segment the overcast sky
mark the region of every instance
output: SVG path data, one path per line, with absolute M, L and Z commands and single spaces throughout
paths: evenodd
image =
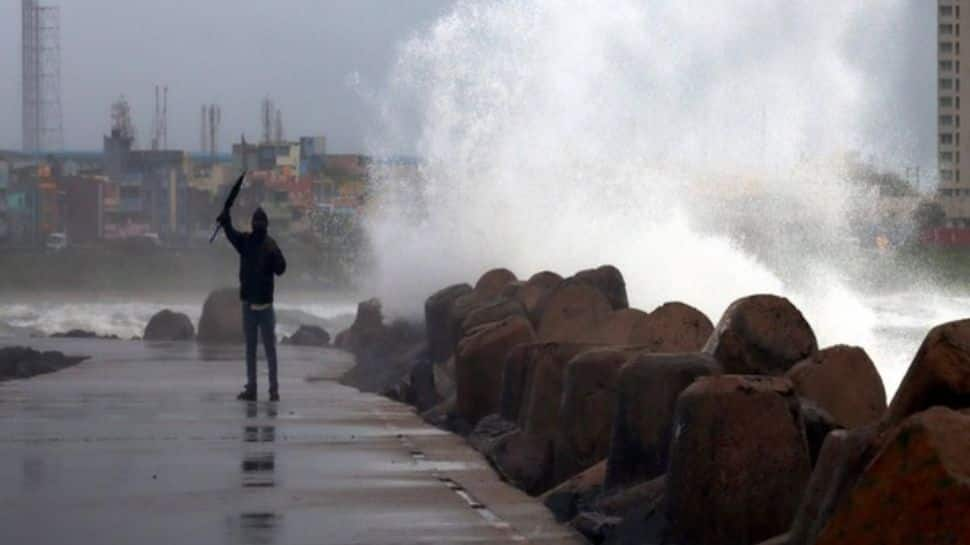
M 258 139 L 260 132 L 260 100 L 269 94 L 282 110 L 287 137 L 324 133 L 334 151 L 360 151 L 372 116 L 358 89 L 379 87 L 389 70 L 398 43 L 427 26 L 448 9 L 453 0 L 89 0 L 47 0 L 40 3 L 61 6 L 62 80 L 65 144 L 68 149 L 99 149 L 108 124 L 110 103 L 124 93 L 132 106 L 140 143 L 148 143 L 154 104 L 154 83 L 169 85 L 169 146 L 198 150 L 201 104 L 213 102 L 220 104 L 223 111 L 222 148 L 244 131 L 249 139 Z M 0 9 L 0 91 L 0 149 L 19 149 L 21 140 L 20 47 L 21 1 L 1 0 Z
M 223 123 L 220 146 L 224 149 L 244 131 L 252 140 L 260 136 L 260 99 L 270 94 L 282 110 L 287 137 L 324 133 L 332 151 L 364 151 L 365 138 L 375 130 L 372 108 L 362 96 L 382 87 L 401 41 L 425 28 L 448 10 L 455 0 L 55 0 L 46 1 L 61 7 L 62 79 L 65 142 L 68 149 L 100 149 L 102 135 L 107 129 L 110 103 L 121 94 L 126 95 L 132 107 L 141 144 L 149 142 L 155 82 L 169 85 L 169 147 L 197 150 L 199 146 L 199 109 L 203 103 L 216 102 L 223 107 Z M 899 40 L 890 46 L 901 53 L 900 64 L 890 73 L 877 74 L 892 91 L 888 93 L 887 114 L 918 134 L 920 162 L 930 166 L 934 153 L 935 83 L 935 1 L 905 0 L 912 15 L 895 33 Z M 0 4 L 0 104 L 0 149 L 20 148 L 20 1 L 2 0 Z M 867 58 L 857 59 L 864 68 Z

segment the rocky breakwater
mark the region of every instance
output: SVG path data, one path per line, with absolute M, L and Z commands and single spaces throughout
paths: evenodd
M 546 270 L 521 281 L 505 268 L 488 271 L 476 282 L 445 287 L 425 301 L 425 326 L 402 336 L 383 323 L 377 302 L 362 303 L 358 327 L 403 340 L 383 343 L 381 357 L 372 355 L 350 383 L 360 383 L 363 368 L 381 379 L 380 390 L 416 405 L 427 421 L 461 434 L 486 457 L 504 479 L 543 500 L 557 516 L 597 543 L 709 545 L 852 543 L 970 543 L 970 530 L 964 516 L 970 475 L 970 321 L 943 324 L 930 332 L 889 407 L 876 367 L 862 348 L 848 346 L 819 347 L 812 327 L 791 300 L 765 293 L 736 300 L 714 324 L 696 308 L 675 301 L 648 312 L 630 308 L 621 272 L 606 265 L 564 277 Z
M 5 347 L 0 349 L 0 381 L 15 379 L 23 379 L 32 377 L 37 375 L 55 372 L 76 365 L 89 357 L 87 356 L 67 356 L 57 351 L 48 351 L 42 352 L 26 347 Z

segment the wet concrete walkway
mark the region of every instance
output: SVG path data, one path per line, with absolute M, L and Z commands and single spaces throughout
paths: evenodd
M 31 339 L 31 347 L 95 356 L 77 367 L 27 380 L 0 383 L 0 544 L 187 544 L 252 543 L 256 544 L 583 543 L 582 539 L 559 525 L 537 501 L 500 482 L 481 457 L 456 437 L 425 425 L 408 407 L 334 383 L 351 362 L 340 352 L 286 347 L 281 350 L 281 403 L 235 401 L 244 369 L 239 348 L 202 351 L 191 343 L 146 344 L 120 341 Z

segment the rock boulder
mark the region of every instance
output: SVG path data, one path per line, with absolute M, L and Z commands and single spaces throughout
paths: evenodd
M 534 275 L 524 282 L 514 282 L 507 284 L 503 292 L 504 296 L 519 302 L 536 326 L 539 318 L 536 314 L 539 305 L 543 298 L 560 284 L 563 280 L 562 276 L 549 271 L 543 271 Z
M 457 298 L 472 292 L 473 288 L 467 284 L 456 284 L 443 289 L 430 296 L 425 303 L 425 324 L 429 355 L 432 362 L 437 363 L 447 360 L 452 354 L 458 340 L 452 338 L 450 323 L 450 317 L 451 307 Z
M 605 459 L 608 455 L 616 402 L 616 378 L 620 369 L 640 349 L 611 347 L 596 349 L 581 353 L 569 361 L 565 369 L 556 433 L 554 459 L 554 481 L 561 482 Z
M 481 300 L 485 301 L 500 296 L 508 284 L 517 281 L 516 275 L 507 269 L 502 268 L 498 268 L 485 272 L 476 283 L 474 290 Z
M 970 320 L 961 320 L 940 325 L 932 329 L 925 338 L 901 383 L 888 409 L 888 419 L 891 424 L 895 424 L 912 415 L 936 405 L 959 409 L 970 407 Z
M 807 444 L 794 390 L 787 379 L 757 376 L 725 375 L 699 378 L 681 394 L 677 404 L 670 455 L 670 468 L 667 475 L 666 508 L 674 533 L 682 542 L 715 545 L 738 545 L 753 544 L 786 532 L 790 527 L 811 470 Z
M 628 343 L 648 347 L 651 352 L 660 353 L 681 353 L 701 351 L 713 332 L 713 325 L 705 314 L 693 307 L 679 302 L 669 302 L 653 310 L 646 319 L 635 324 L 630 333 Z
M 504 320 L 484 325 L 462 340 L 459 344 L 455 362 L 457 403 L 457 414 L 473 426 L 482 418 L 490 414 L 499 412 L 500 401 L 503 385 L 503 375 L 506 356 L 517 345 L 534 341 L 534 333 L 530 322 L 525 317 L 515 316 Z
M 599 342 L 597 332 L 604 322 L 609 318 L 613 311 L 607 298 L 596 288 L 586 283 L 571 280 L 565 281 L 547 295 L 540 304 L 538 311 L 539 318 L 538 337 L 544 341 L 571 342 Z
M 797 363 L 809 357 L 817 351 L 817 341 L 812 329 L 798 309 L 787 299 L 772 295 L 754 295 L 737 300 L 728 307 L 703 350 L 712 355 L 720 362 L 726 373 L 735 374 L 749 374 L 782 375 Z
M 865 470 L 846 500 L 841 503 L 815 541 L 816 545 L 832 545 L 848 543 L 855 545 L 888 545 L 967 543 L 970 535 L 970 480 L 970 416 L 942 407 L 936 407 L 909 417 L 890 433 L 885 444 Z
M 506 359 L 503 376 L 503 387 L 500 404 L 500 414 L 507 420 L 517 423 L 520 427 L 524 426 L 529 403 L 532 393 L 534 371 L 537 365 L 557 365 L 563 367 L 577 354 L 597 347 L 598 345 L 579 343 L 564 343 L 549 342 L 545 343 L 532 343 L 516 346 L 510 351 Z
M 149 321 L 144 331 L 143 340 L 150 341 L 173 341 L 192 340 L 195 336 L 195 329 L 189 317 L 182 313 L 177 313 L 168 309 L 165 309 L 155 314 Z
M 205 344 L 242 344 L 244 340 L 242 324 L 242 304 L 239 298 L 239 290 L 234 288 L 226 288 L 212 291 L 205 300 L 198 326 L 197 342 Z
M 41 352 L 25 347 L 2 347 L 0 351 L 0 381 L 15 379 L 23 379 L 60 370 L 77 364 L 87 359 L 87 356 L 66 356 L 60 352 L 53 351 Z
M 329 345 L 330 341 L 330 335 L 322 328 L 318 326 L 306 325 L 301 325 L 293 335 L 285 339 L 282 344 L 287 344 L 296 346 L 317 347 L 325 347 Z
M 608 455 L 608 466 L 605 486 L 609 490 L 653 479 L 665 473 L 668 469 L 670 445 L 673 435 L 674 412 L 679 395 L 698 378 L 720 373 L 720 368 L 712 357 L 703 353 L 681 354 L 659 354 L 641 353 L 625 364 L 618 373 L 616 381 L 616 406 Z
M 625 281 L 622 274 L 615 266 L 609 265 L 604 265 L 597 268 L 585 270 L 576 273 L 572 278 L 577 281 L 590 285 L 602 292 L 607 299 L 612 309 L 617 310 L 629 307 Z
M 874 364 L 862 348 L 840 345 L 821 350 L 794 366 L 787 374 L 799 395 L 814 402 L 828 413 L 841 426 L 851 428 L 875 422 L 882 417 L 886 409 L 886 395 L 882 380 Z
M 573 518 L 581 511 L 592 510 L 595 499 L 601 493 L 605 475 L 605 459 L 567 480 L 543 494 L 541 498 L 544 504 L 551 510 L 558 521 L 564 522 Z

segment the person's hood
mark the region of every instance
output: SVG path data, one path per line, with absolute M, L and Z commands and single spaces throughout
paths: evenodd
M 269 222 L 268 217 L 264 210 L 259 206 L 254 212 L 251 221 L 251 226 L 254 233 L 258 232 L 267 233 Z

